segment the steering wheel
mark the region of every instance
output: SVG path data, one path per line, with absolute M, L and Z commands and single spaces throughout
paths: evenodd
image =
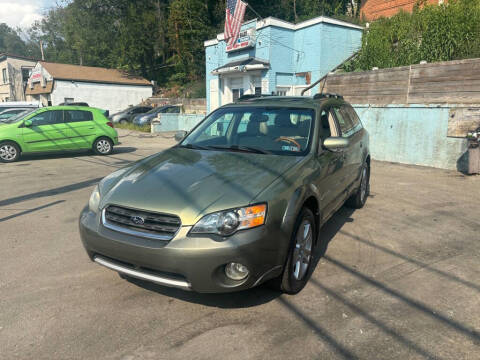
M 284 141 L 284 142 L 288 142 L 295 145 L 296 146 L 298 150 L 296 151 L 300 151 L 301 149 L 301 145 L 294 139 L 289 137 L 281 136 L 275 140 L 275 142 Z

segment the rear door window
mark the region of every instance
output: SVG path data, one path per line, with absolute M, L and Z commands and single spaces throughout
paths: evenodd
M 346 113 L 348 113 L 349 116 L 353 124 L 354 134 L 364 128 L 363 127 L 363 126 L 358 115 L 354 109 L 351 105 L 344 105 L 343 108 Z
M 354 127 L 352 122 L 348 114 L 343 111 L 340 107 L 334 106 L 333 110 L 341 131 L 341 136 L 345 138 L 351 137 L 350 136 L 354 133 L 353 129 Z
M 66 123 L 73 123 L 80 122 L 93 121 L 93 115 L 92 113 L 88 111 L 76 110 L 67 110 L 65 111 L 64 112 L 64 119 Z

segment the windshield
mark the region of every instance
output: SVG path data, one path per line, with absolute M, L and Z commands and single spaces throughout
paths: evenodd
M 305 155 L 308 151 L 312 137 L 315 112 L 312 109 L 269 107 L 229 107 L 219 109 L 211 114 L 195 129 L 188 136 L 179 146 L 209 150 L 247 151 L 251 152 L 284 155 Z
M 13 123 L 17 122 L 21 120 L 28 115 L 36 111 L 38 109 L 29 109 L 22 112 L 7 119 L 1 120 L 0 121 L 0 122 L 7 123 Z
M 146 113 L 147 114 L 155 114 L 165 109 L 167 107 L 163 106 L 165 107 L 160 107 L 154 108 Z

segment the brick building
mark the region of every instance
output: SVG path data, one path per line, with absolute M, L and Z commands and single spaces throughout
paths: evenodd
M 390 17 L 396 14 L 402 9 L 411 12 L 414 6 L 417 2 L 417 0 L 362 0 L 360 12 L 367 20 L 373 20 L 377 19 L 381 17 Z M 445 2 L 445 0 L 427 0 L 427 4 L 441 4 Z

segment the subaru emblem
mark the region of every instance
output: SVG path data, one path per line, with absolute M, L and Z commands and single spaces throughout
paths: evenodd
M 139 225 L 144 225 L 145 221 L 145 219 L 139 216 L 134 216 L 130 218 L 132 219 L 131 220 L 134 224 Z

